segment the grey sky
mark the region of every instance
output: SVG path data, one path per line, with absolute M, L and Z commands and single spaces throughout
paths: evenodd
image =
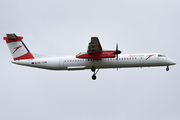
M 158 52 L 162 53 L 176 61 L 178 65 L 170 67 L 170 72 L 165 72 L 165 67 L 149 68 L 143 68 L 119 69 L 118 71 L 114 69 L 100 70 L 98 73 L 96 82 L 91 80 L 92 73 L 90 70 L 69 72 L 67 71 L 51 71 L 15 65 L 11 63 L 12 58 L 4 39 L 0 41 L 1 52 L 0 73 L 0 119 L 5 120 L 60 120 L 147 120 L 180 120 L 180 81 L 179 68 L 180 59 L 179 55 L 180 27 L 180 0 L 128 0 L 124 1 L 118 0 L 105 1 L 101 0 L 88 0 L 84 1 L 80 0 L 72 1 L 74 0 L 50 0 L 52 1 L 44 0 L 15 0 L 1 0 L 0 3 L 0 36 L 3 38 L 6 33 L 15 33 L 24 37 L 23 40 L 32 53 L 38 53 L 50 55 L 57 55 L 61 56 L 70 55 L 76 55 L 80 52 L 86 51 L 91 36 L 98 36 L 104 49 L 114 49 L 117 42 L 122 53 L 149 53 Z

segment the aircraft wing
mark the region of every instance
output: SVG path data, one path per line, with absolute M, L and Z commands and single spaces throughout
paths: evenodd
M 87 53 L 100 52 L 102 51 L 102 48 L 100 43 L 98 37 L 91 37 L 91 42 L 89 44 L 88 48 Z

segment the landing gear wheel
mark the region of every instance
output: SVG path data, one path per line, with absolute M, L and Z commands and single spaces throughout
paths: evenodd
M 96 80 L 96 76 L 95 73 L 92 77 L 93 80 Z
M 169 66 L 167 66 L 166 71 L 169 71 Z
M 93 71 L 94 73 L 96 69 L 93 65 L 91 68 L 92 73 Z

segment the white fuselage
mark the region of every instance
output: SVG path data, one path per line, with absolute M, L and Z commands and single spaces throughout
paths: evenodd
M 167 66 L 176 64 L 174 61 L 168 58 L 161 54 L 157 53 L 151 53 L 147 54 L 120 54 L 117 61 L 116 58 L 103 58 L 100 60 L 85 59 L 79 59 L 75 57 L 41 57 L 33 59 L 27 60 L 21 60 L 13 61 L 11 62 L 15 64 L 27 66 L 40 68 L 52 70 L 78 70 L 91 69 L 92 66 L 95 65 L 97 69 L 110 68 L 117 68 L 136 67 L 142 67 L 161 66 Z

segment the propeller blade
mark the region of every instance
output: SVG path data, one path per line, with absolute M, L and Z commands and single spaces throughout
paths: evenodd
M 116 43 L 116 61 L 118 61 L 118 43 Z
M 118 51 L 118 43 L 116 43 L 116 51 Z
M 118 50 L 118 43 L 116 43 L 116 54 L 115 52 L 116 56 L 116 60 L 118 60 L 118 54 L 121 54 L 121 52 L 122 51 Z

